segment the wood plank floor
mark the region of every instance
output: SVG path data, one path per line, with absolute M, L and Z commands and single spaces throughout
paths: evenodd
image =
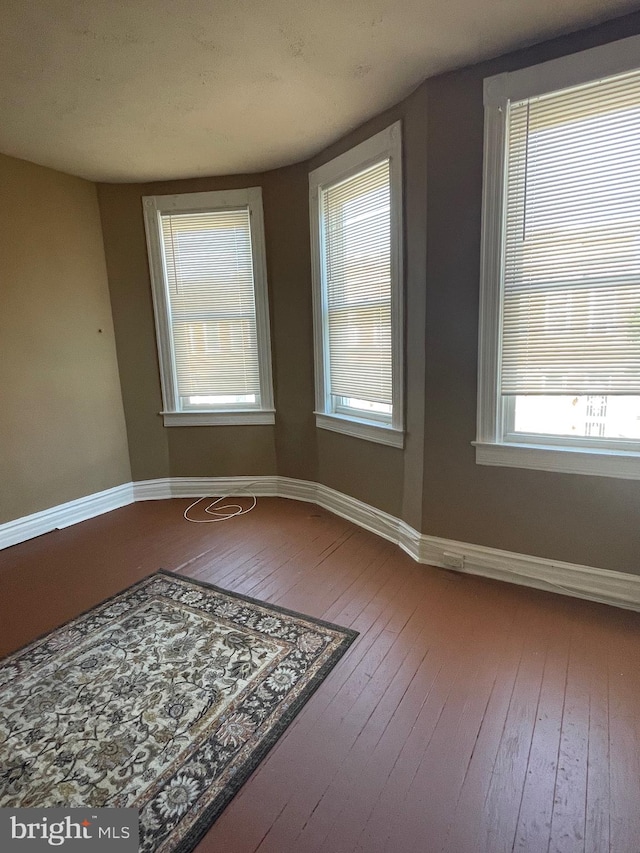
M 181 517 L 188 500 L 139 503 L 0 552 L 0 657 L 161 567 L 357 629 L 361 635 L 196 849 L 201 853 L 549 853 L 640 853 L 640 614 L 418 565 L 398 548 L 312 505 L 277 499 L 260 499 L 253 512 L 218 524 L 189 524 Z

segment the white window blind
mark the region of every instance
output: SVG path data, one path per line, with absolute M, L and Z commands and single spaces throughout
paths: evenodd
M 557 394 L 640 395 L 640 72 L 636 71 L 509 104 L 507 126 L 503 311 L 502 315 L 501 390 L 502 395 Z
M 321 217 L 325 280 L 327 337 L 329 367 L 328 390 L 334 396 L 391 405 L 392 398 L 390 170 L 389 159 L 385 160 L 347 179 L 321 191 Z
M 204 408 L 241 401 L 243 406 L 260 405 L 260 384 L 250 220 L 248 208 L 161 214 L 161 228 L 177 391 L 183 405 Z

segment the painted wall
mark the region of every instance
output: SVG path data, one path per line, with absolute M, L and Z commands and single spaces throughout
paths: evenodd
M 111 295 L 133 479 L 142 480 L 171 476 L 271 475 L 277 472 L 275 429 L 272 425 L 174 427 L 165 428 L 161 417 L 162 403 L 151 290 L 142 209 L 142 196 L 187 192 L 200 192 L 263 185 L 262 175 L 252 175 L 143 184 L 99 185 L 98 190 Z M 276 182 L 273 211 L 270 194 L 264 193 L 265 220 L 270 224 L 264 231 L 275 236 L 276 255 L 281 244 L 288 253 L 278 222 L 280 203 L 286 208 L 289 192 L 295 192 L 295 180 L 290 188 Z M 275 368 L 277 346 L 272 341 Z M 269 261 L 273 250 L 268 242 L 267 251 Z M 297 238 L 292 243 L 292 252 L 299 243 Z M 271 304 L 272 324 L 275 318 Z
M 424 227 L 415 228 L 407 238 L 408 270 L 408 347 L 412 354 L 407 366 L 409 435 L 405 452 L 315 428 L 311 272 L 308 204 L 308 171 L 400 118 L 405 121 L 405 139 L 409 141 L 405 165 L 406 203 L 410 220 L 423 225 L 426 219 L 425 178 L 426 113 L 423 89 L 398 107 L 366 125 L 309 162 L 261 174 L 132 185 L 102 185 L 98 187 L 133 475 L 136 480 L 168 476 L 207 476 L 279 474 L 300 479 L 318 481 L 381 508 L 420 526 L 422 491 L 424 352 L 424 256 L 426 241 Z M 263 192 L 276 414 L 276 426 L 204 427 L 164 428 L 160 414 L 162 403 L 141 200 L 146 195 L 226 189 L 261 185 Z
M 427 157 L 428 175 L 427 315 L 425 457 L 424 503 L 422 529 L 430 534 L 550 558 L 640 574 L 640 481 L 481 466 L 475 464 L 474 448 L 469 444 L 475 438 L 483 135 L 483 77 L 525 67 L 640 32 L 640 15 L 634 15 L 489 62 L 428 81 L 429 119 Z
M 316 480 L 403 518 L 424 533 L 546 557 L 640 574 L 640 482 L 477 466 L 471 442 L 475 433 L 483 126 L 482 81 L 485 76 L 528 65 L 640 32 L 640 15 L 635 15 L 428 81 L 401 103 L 357 129 L 308 162 L 264 174 L 141 185 L 100 185 L 99 192 L 134 479 L 187 475 L 273 474 Z M 141 203 L 142 195 L 255 186 L 263 187 L 277 416 L 274 426 L 163 428 L 160 416 L 161 399 Z M 400 118 L 403 123 L 406 307 L 406 445 L 404 451 L 314 428 L 312 311 L 308 210 L 308 172 Z
M 2 395 L 0 410 L 0 523 L 130 481 L 130 470 L 96 190 L 92 183 L 0 154 L 0 387 Z
M 404 450 L 386 446 L 323 430 L 316 430 L 316 444 L 318 456 L 318 481 L 404 519 L 417 529 L 421 526 L 423 481 L 425 352 L 425 309 L 426 207 L 427 88 L 424 83 L 407 99 L 359 128 L 307 162 L 307 172 L 311 171 L 397 121 L 402 121 L 405 282 L 405 419 L 406 437 Z

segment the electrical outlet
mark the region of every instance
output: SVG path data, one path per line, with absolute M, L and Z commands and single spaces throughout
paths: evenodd
M 464 568 L 464 555 L 450 552 L 444 552 L 442 557 L 442 561 L 445 566 L 449 568 L 460 569 Z

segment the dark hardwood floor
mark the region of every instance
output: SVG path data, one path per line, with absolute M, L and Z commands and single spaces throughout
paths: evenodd
M 4 655 L 161 567 L 357 629 L 359 638 L 201 842 L 197 853 L 502 853 L 508 851 L 563 853 L 640 853 L 640 614 L 419 565 L 394 546 L 310 504 L 260 498 L 254 512 L 219 524 L 188 524 L 181 515 L 189 501 L 162 501 L 137 504 L 0 552 L 0 655 Z

